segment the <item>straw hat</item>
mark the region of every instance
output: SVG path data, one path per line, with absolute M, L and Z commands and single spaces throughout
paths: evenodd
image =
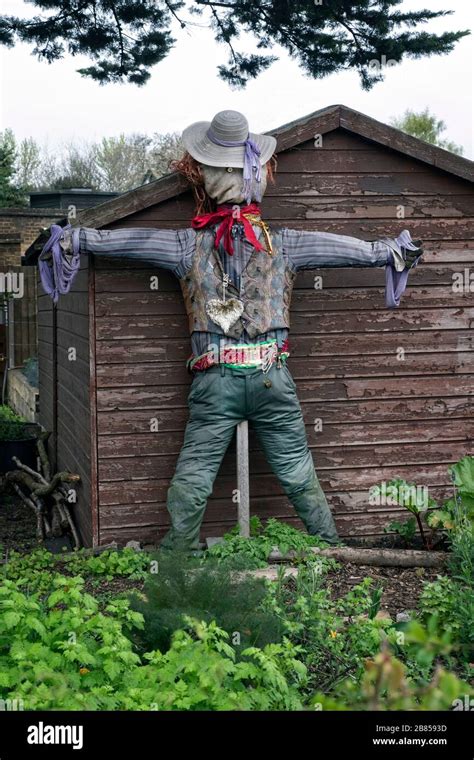
M 245 116 L 237 111 L 225 110 L 216 114 L 211 122 L 202 121 L 191 124 L 183 131 L 182 140 L 185 148 L 195 160 L 208 166 L 244 168 L 245 151 L 245 143 L 250 140 L 260 151 L 259 160 L 262 166 L 268 161 L 275 151 L 276 141 L 275 137 L 249 132 L 248 122 Z M 224 143 L 239 143 L 236 145 L 221 145 Z

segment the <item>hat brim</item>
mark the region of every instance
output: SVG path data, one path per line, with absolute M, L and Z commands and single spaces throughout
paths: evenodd
M 226 147 L 215 144 L 207 137 L 207 132 L 212 122 L 197 122 L 184 129 L 182 136 L 182 141 L 186 150 L 197 161 L 206 165 L 217 167 L 229 167 L 242 168 L 244 164 L 244 152 L 243 147 Z M 261 152 L 260 161 L 263 166 L 271 157 L 275 151 L 277 140 L 272 136 L 249 132 L 249 136 L 256 144 Z

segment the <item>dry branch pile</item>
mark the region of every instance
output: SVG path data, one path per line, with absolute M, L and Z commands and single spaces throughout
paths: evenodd
M 80 539 L 73 520 L 70 509 L 70 489 L 67 484 L 76 483 L 81 479 L 79 475 L 67 472 L 61 472 L 51 475 L 51 468 L 45 445 L 50 433 L 46 432 L 39 435 L 36 442 L 38 454 L 38 471 L 34 470 L 20 461 L 17 457 L 12 457 L 18 469 L 7 472 L 3 478 L 3 487 L 12 489 L 27 506 L 33 510 L 36 516 L 37 525 L 36 534 L 39 541 L 43 541 L 47 538 L 58 537 L 69 533 L 72 537 L 74 548 L 80 548 Z

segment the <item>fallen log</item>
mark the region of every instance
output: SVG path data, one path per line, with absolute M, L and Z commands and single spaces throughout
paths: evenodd
M 333 547 L 322 549 L 315 547 L 310 547 L 309 552 L 322 557 L 333 558 L 339 561 L 360 565 L 387 567 L 411 567 L 442 568 L 447 561 L 448 556 L 447 552 L 424 551 L 420 550 L 346 547 Z M 298 556 L 295 552 L 290 552 L 284 555 L 277 551 L 272 551 L 269 557 L 269 561 L 288 561 L 294 559 Z

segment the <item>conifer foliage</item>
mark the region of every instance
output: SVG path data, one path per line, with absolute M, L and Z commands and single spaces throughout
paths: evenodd
M 103 83 L 122 81 L 143 85 L 149 78 L 152 67 L 167 57 L 175 42 L 172 31 L 180 26 L 192 33 L 197 21 L 200 26 L 207 24 L 214 32 L 217 40 L 227 46 L 229 61 L 218 66 L 219 75 L 232 86 L 241 87 L 272 64 L 281 49 L 286 50 L 299 64 L 305 74 L 316 79 L 346 69 L 358 71 L 364 89 L 369 89 L 383 77 L 386 66 L 395 65 L 405 58 L 416 58 L 449 53 L 459 39 L 468 34 L 468 30 L 431 33 L 424 28 L 430 20 L 449 15 L 452 11 L 431 11 L 427 9 L 404 12 L 400 10 L 401 0 L 221 0 L 44 0 L 29 0 L 38 13 L 32 17 L 0 16 L 0 43 L 9 46 L 21 41 L 33 44 L 33 52 L 39 59 L 54 62 L 66 54 L 88 56 L 92 65 L 78 70 L 82 75 Z M 236 46 L 242 33 L 253 35 L 255 49 L 239 51 Z

